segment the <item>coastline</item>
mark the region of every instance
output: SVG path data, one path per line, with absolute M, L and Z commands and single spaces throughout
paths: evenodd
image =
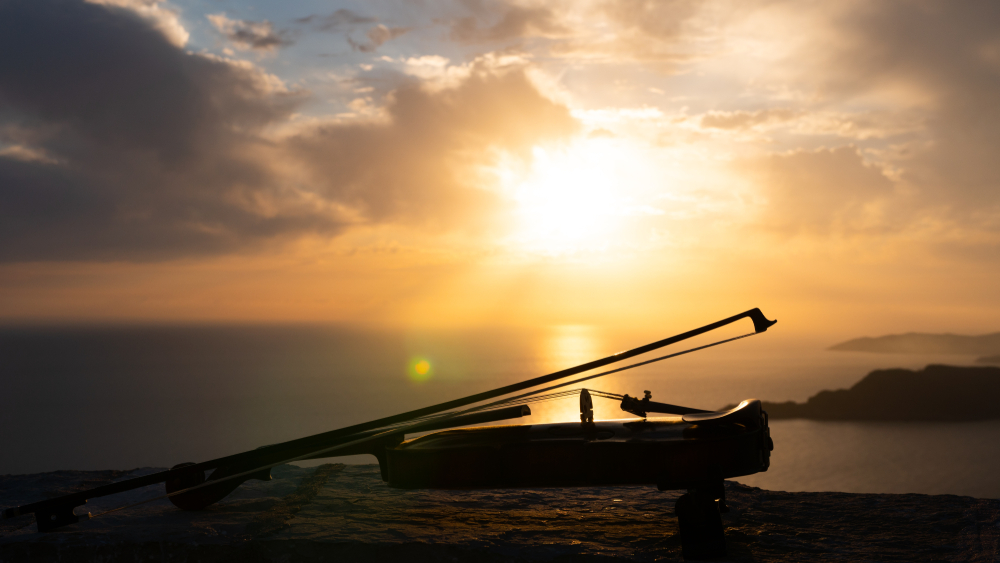
M 805 419 L 827 421 L 906 421 L 951 422 L 980 421 L 1000 419 L 1000 367 L 973 367 L 930 364 L 918 371 L 900 368 L 873 370 L 849 389 L 824 390 L 812 396 L 804 403 L 790 401 L 778 403 L 762 401 L 762 407 L 772 419 Z M 719 410 L 726 410 L 734 406 L 730 405 Z

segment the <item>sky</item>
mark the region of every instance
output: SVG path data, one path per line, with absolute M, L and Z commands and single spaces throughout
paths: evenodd
M 758 306 L 793 332 L 833 339 L 907 331 L 978 333 L 1000 331 L 1000 5 L 994 1 L 791 2 L 779 0 L 572 1 L 434 0 L 350 2 L 221 0 L 0 0 L 0 322 L 326 322 L 415 327 L 591 325 L 613 329 L 688 328 Z

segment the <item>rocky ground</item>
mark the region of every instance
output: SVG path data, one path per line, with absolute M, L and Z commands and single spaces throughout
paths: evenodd
M 509 561 L 595 562 L 612 561 L 681 561 L 681 547 L 672 506 L 679 492 L 659 492 L 649 487 L 467 491 L 402 491 L 388 488 L 379 477 L 377 466 L 324 465 L 317 468 L 277 467 L 270 482 L 251 481 L 208 511 L 179 512 L 166 500 L 158 500 L 89 519 L 47 534 L 36 533 L 32 515 L 0 521 L 0 561 L 147 561 L 406 562 Z M 770 492 L 730 482 L 726 489 L 732 511 L 724 516 L 730 556 L 722 561 L 905 561 L 1000 562 L 1000 500 L 950 496 Z M 68 472 L 0 476 L 0 507 L 12 506 L 153 471 L 149 469 L 132 471 Z M 90 502 L 85 508 L 93 514 L 159 496 L 163 489 L 152 487 Z

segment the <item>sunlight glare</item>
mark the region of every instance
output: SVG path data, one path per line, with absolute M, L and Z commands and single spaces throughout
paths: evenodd
M 637 204 L 636 197 L 652 183 L 652 176 L 639 151 L 619 139 L 580 139 L 567 147 L 556 149 L 534 147 L 532 165 L 525 175 L 505 173 L 499 175 L 506 191 L 516 201 L 518 222 L 514 237 L 517 246 L 548 254 L 565 254 L 583 251 L 604 251 L 619 242 L 628 216 L 663 214 L 660 210 Z
M 550 327 L 550 333 L 543 341 L 546 372 L 552 372 L 588 362 L 599 358 L 601 353 L 601 340 L 594 327 L 581 325 L 562 325 Z M 579 400 L 578 395 L 560 400 L 532 405 L 534 421 L 541 423 L 579 421 Z

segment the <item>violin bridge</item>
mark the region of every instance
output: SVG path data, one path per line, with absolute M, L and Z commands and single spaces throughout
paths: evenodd
M 594 421 L 593 403 L 592 398 L 588 390 L 584 388 L 581 390 L 580 399 L 580 409 L 581 423 L 593 423 Z

